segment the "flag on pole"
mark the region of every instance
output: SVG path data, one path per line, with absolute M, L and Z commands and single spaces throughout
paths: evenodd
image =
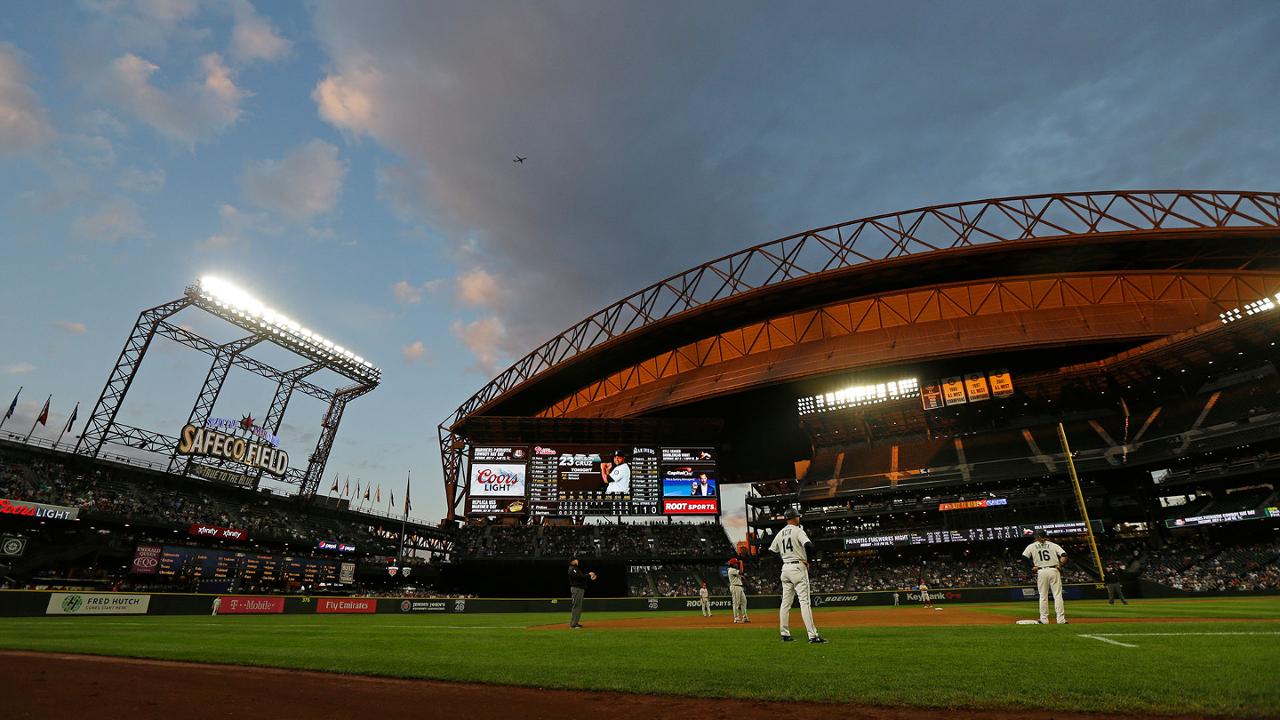
M 349 482 L 349 476 L 347 476 L 344 486 L 343 492 L 343 496 L 349 496 L 350 485 Z
M 36 419 L 24 440 L 24 442 L 29 442 L 31 437 L 33 434 L 37 424 L 47 426 L 47 422 L 48 418 L 51 400 L 51 393 L 47 399 L 40 413 Z
M 337 475 L 335 472 L 335 477 L 332 486 L 329 491 L 329 494 L 336 494 L 338 491 L 338 482 Z
M 407 517 L 411 509 L 410 488 L 410 483 L 408 477 L 406 480 L 406 485 L 404 507 L 404 513 L 406 517 Z
M 396 504 L 394 496 L 394 492 L 392 489 L 390 492 L 390 504 L 392 508 L 396 507 Z
M 363 498 L 367 502 L 370 498 L 370 489 L 368 485 L 366 485 L 365 492 Z
M 78 415 L 78 409 L 79 403 L 77 402 L 70 417 L 54 442 L 54 446 L 56 447 L 61 444 L 62 439 L 65 434 L 70 431 Z
M 360 481 L 358 478 L 355 491 L 353 495 L 353 498 L 358 500 L 360 495 Z
M 376 503 L 380 503 L 381 502 L 380 495 L 380 484 L 379 484 L 376 490 L 375 494 L 375 498 L 374 498 Z
M 16 406 L 21 392 L 23 388 L 21 386 L 15 395 L 6 413 L 0 423 L 12 417 L 16 409 Z

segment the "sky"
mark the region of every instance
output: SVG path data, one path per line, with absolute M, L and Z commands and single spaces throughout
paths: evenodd
M 374 361 L 383 371 L 383 386 L 348 406 L 327 473 L 399 490 L 412 470 L 415 516 L 435 520 L 445 512 L 435 425 L 497 372 L 547 338 L 627 293 L 717 256 L 805 229 L 932 204 L 1017 194 L 1147 188 L 1280 190 L 1280 3 L 718 2 L 545 0 L 537 2 L 91 0 L 6 3 L 0 19 L 0 404 L 23 387 L 17 414 L 4 429 L 26 431 L 48 394 L 53 396 L 50 424 L 35 433 L 54 438 L 77 401 L 85 419 L 139 311 L 175 299 L 203 273 L 224 276 L 296 320 Z M 150 351 L 120 419 L 176 436 L 208 367 L 206 357 L 161 341 Z M 296 396 L 280 436 L 301 463 L 314 445 L 324 406 Z M 265 413 L 273 386 L 233 373 L 214 413 L 225 416 Z M 228 341 L 235 334 L 188 311 L 174 320 Z M 741 490 L 725 500 L 731 535 L 742 533 Z

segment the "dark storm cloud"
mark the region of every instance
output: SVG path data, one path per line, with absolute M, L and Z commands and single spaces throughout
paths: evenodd
M 651 282 L 725 253 L 803 229 L 915 206 L 1009 194 L 1137 187 L 1277 188 L 1280 147 L 1274 129 L 1280 125 L 1280 3 L 1256 3 L 886 4 L 494 2 L 425 5 L 408 0 L 398 3 L 321 2 L 316 26 L 332 66 L 314 94 L 322 116 L 355 136 L 367 135 L 398 154 L 408 169 L 384 174 L 409 186 L 382 188 L 404 217 L 406 201 L 448 242 L 459 274 L 485 266 L 505 288 L 492 310 L 507 328 L 506 350 L 522 352 L 595 309 Z

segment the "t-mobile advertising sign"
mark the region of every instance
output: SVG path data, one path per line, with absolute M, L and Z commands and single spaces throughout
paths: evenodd
M 284 612 L 285 602 L 284 597 L 228 596 L 220 596 L 218 614 L 279 614 Z

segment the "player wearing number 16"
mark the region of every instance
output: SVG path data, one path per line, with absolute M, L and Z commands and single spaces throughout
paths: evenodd
M 789 626 L 790 609 L 794 600 L 799 599 L 802 617 L 811 643 L 827 643 L 818 634 L 812 616 L 808 570 L 809 559 L 815 556 L 815 548 L 800 525 L 800 514 L 795 508 L 789 508 L 783 513 L 788 523 L 779 530 L 769 549 L 781 556 L 783 564 L 781 573 L 782 599 L 779 616 L 781 637 L 784 642 L 792 642 Z
M 1036 531 L 1036 540 L 1024 550 L 1023 556 L 1031 561 L 1035 570 L 1039 601 L 1039 624 L 1048 624 L 1048 597 L 1051 592 L 1053 596 L 1057 624 L 1067 624 L 1062 593 L 1062 583 L 1061 566 L 1067 562 L 1066 552 L 1058 545 L 1048 540 L 1047 532 L 1041 529 Z

